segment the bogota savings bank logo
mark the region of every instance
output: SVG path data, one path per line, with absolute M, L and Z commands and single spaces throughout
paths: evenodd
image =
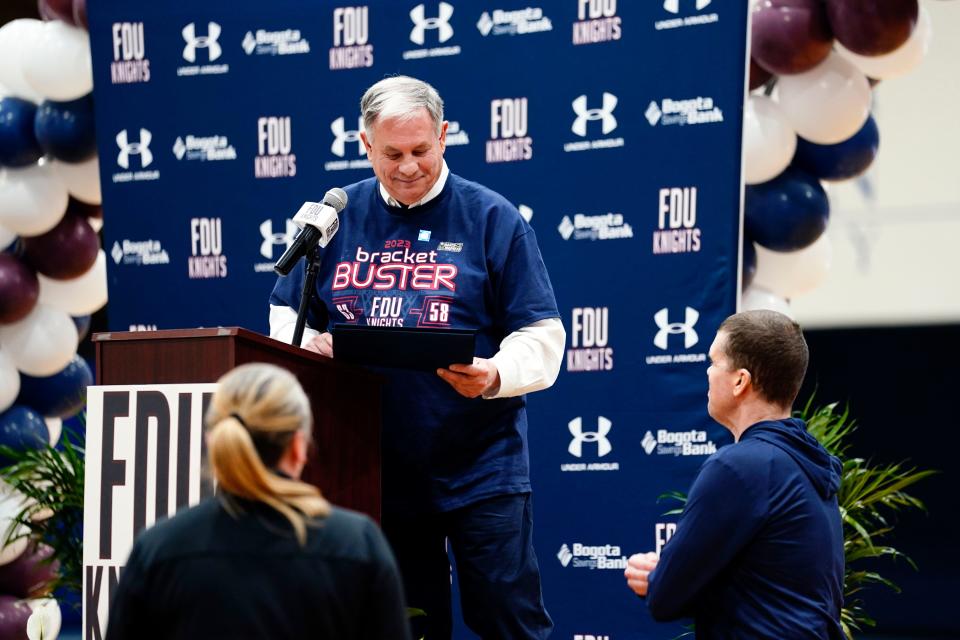
M 620 546 L 607 544 L 594 546 L 577 543 L 570 545 L 564 543 L 557 554 L 557 558 L 563 567 L 584 568 L 592 570 L 624 570 L 627 566 L 627 558 L 622 553 Z

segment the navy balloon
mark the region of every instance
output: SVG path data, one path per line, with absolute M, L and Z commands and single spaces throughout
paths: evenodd
M 16 403 L 30 407 L 45 417 L 67 418 L 76 414 L 84 408 L 87 387 L 93 383 L 93 375 L 87 362 L 80 355 L 75 355 L 69 364 L 61 371 L 51 376 L 35 377 L 20 373 L 21 388 Z
M 36 449 L 41 449 L 49 444 L 49 434 L 47 426 L 42 416 L 32 408 L 18 404 L 14 404 L 0 415 L 0 445 L 7 446 L 15 450 L 22 451 L 29 448 Z M 0 467 L 9 465 L 11 461 L 4 456 L 0 455 Z
M 34 130 L 34 123 L 37 107 L 33 102 L 18 97 L 5 97 L 0 100 L 0 166 L 17 167 L 28 166 L 37 162 L 43 155 L 43 151 L 36 138 Z
M 744 290 L 751 285 L 756 275 L 757 263 L 757 254 L 753 242 L 748 238 L 744 238 L 743 243 L 742 269 L 741 284 L 741 289 Z
M 826 228 L 829 216 L 829 202 L 826 194 L 816 177 L 796 167 L 790 167 L 779 176 L 765 183 L 747 186 L 745 197 L 745 234 L 765 248 L 783 252 L 799 250 L 808 246 L 818 239 Z
M 96 153 L 96 147 L 92 93 L 76 100 L 65 102 L 44 101 L 37 110 L 34 124 L 36 138 L 45 152 L 64 162 L 77 163 L 88 159 Z
M 88 334 L 91 324 L 92 315 L 85 315 L 83 316 L 73 316 L 72 319 L 78 331 L 79 341 L 82 341 Z
M 834 181 L 850 179 L 864 172 L 872 163 L 877 154 L 879 145 L 879 131 L 874 119 L 871 115 L 860 130 L 849 139 L 833 145 L 821 145 L 799 138 L 793 162 L 796 166 L 821 179 Z

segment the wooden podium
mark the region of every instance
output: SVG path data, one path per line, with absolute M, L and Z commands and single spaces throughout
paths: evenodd
M 380 454 L 381 378 L 375 374 L 292 346 L 241 328 L 222 328 L 100 333 L 94 335 L 97 385 L 212 383 L 232 368 L 248 362 L 267 362 L 284 368 L 296 375 L 311 401 L 314 420 L 314 443 L 310 458 L 302 478 L 320 488 L 326 498 L 335 504 L 363 512 L 379 521 L 381 501 Z

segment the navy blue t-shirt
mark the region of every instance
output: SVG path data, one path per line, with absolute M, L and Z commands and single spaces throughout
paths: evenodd
M 331 325 L 343 323 L 388 326 L 473 329 L 477 331 L 477 355 L 488 359 L 498 351 L 501 340 L 512 332 L 542 319 L 559 317 L 552 287 L 532 230 L 513 205 L 489 189 L 450 173 L 440 194 L 426 204 L 410 209 L 391 207 L 383 201 L 375 177 L 346 187 L 350 203 L 341 215 L 341 228 L 323 253 L 317 284 L 317 297 L 327 309 Z M 451 510 L 491 496 L 530 491 L 525 399 L 521 397 L 488 400 L 464 398 L 433 372 L 383 369 L 387 379 L 383 399 L 383 482 L 385 511 Z M 287 277 L 278 279 L 269 303 L 298 309 L 305 272 L 303 262 Z M 312 307 L 307 324 L 318 329 L 319 310 Z

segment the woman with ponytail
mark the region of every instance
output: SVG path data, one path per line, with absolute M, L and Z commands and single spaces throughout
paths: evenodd
M 309 401 L 293 374 L 271 364 L 246 364 L 223 375 L 206 414 L 208 458 L 217 486 L 217 495 L 145 531 L 138 537 L 112 598 L 107 640 L 167 638 L 307 639 L 409 639 L 400 580 L 393 556 L 377 526 L 367 516 L 330 506 L 317 488 L 298 480 L 306 462 L 312 422 Z

